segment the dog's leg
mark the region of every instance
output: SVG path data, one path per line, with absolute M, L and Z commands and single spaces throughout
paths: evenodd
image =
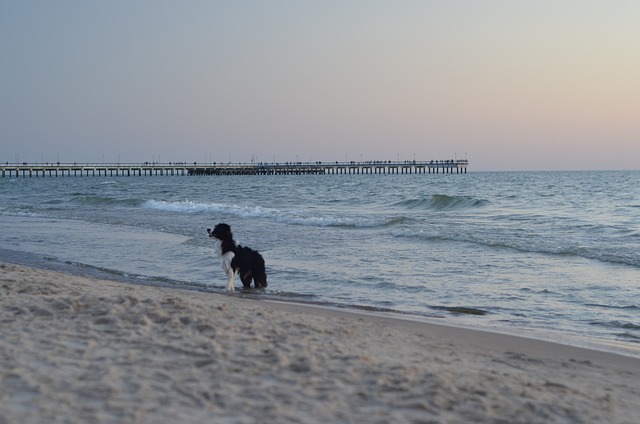
M 233 252 L 227 252 L 226 254 L 222 255 L 221 259 L 222 267 L 225 273 L 228 278 L 227 289 L 229 291 L 234 291 L 234 283 L 236 272 L 232 267 L 231 263 L 235 255 Z
M 240 276 L 243 284 L 244 288 L 250 288 L 252 279 L 252 275 L 251 272 L 249 272 L 242 275 Z
M 227 291 L 235 291 L 234 282 L 236 276 L 236 272 L 231 271 L 228 281 L 227 286 Z

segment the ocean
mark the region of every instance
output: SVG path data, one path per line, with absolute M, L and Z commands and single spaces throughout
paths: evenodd
M 259 250 L 266 260 L 269 285 L 266 290 L 238 290 L 232 295 L 289 302 L 302 302 L 490 330 L 601 349 L 640 357 L 640 172 L 471 172 L 464 174 L 207 176 L 0 177 L 0 260 L 126 282 L 201 291 L 203 296 L 225 293 L 226 280 L 206 229 L 222 221 L 231 225 L 237 242 Z

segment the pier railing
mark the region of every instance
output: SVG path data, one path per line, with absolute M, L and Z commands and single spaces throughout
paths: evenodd
M 312 174 L 316 175 L 337 174 L 429 174 L 434 173 L 467 174 L 468 159 L 452 160 L 410 161 L 318 162 L 246 163 L 216 163 L 179 162 L 157 163 L 153 162 L 137 163 L 7 163 L 0 165 L 1 177 L 93 176 L 142 176 L 165 175 L 299 175 Z

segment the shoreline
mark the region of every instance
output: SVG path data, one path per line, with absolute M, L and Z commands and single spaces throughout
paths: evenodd
M 552 343 L 573 347 L 610 353 L 640 359 L 640 344 L 612 339 L 586 336 L 582 337 L 576 335 L 539 329 L 510 327 L 499 327 L 477 324 L 472 321 L 451 320 L 448 316 L 432 316 L 392 310 L 378 310 L 367 306 L 328 304 L 300 299 L 292 300 L 282 300 L 268 296 L 264 298 L 260 295 L 251 294 L 247 295 L 236 292 L 236 295 L 244 299 L 287 304 L 299 304 L 305 306 L 347 313 L 381 316 L 404 321 L 412 321 L 449 327 L 468 329 L 474 331 L 494 333 Z M 13 264 L 21 266 L 98 280 L 105 280 L 134 285 L 180 290 L 184 290 L 221 296 L 229 295 L 224 289 L 224 281 L 217 289 L 211 290 L 195 285 L 178 286 L 152 279 L 144 280 L 129 278 L 102 272 L 98 268 L 89 267 L 83 271 L 71 265 L 56 261 L 50 264 L 43 262 L 39 255 L 26 252 L 13 251 L 0 248 L 0 263 Z
M 156 422 L 161 421 L 204 422 L 426 422 L 595 422 L 634 423 L 640 413 L 640 359 L 602 351 L 474 329 L 319 306 L 245 298 L 96 279 L 0 262 L 1 359 L 0 424 L 15 422 Z
M 443 332 L 464 333 L 468 332 L 501 336 L 571 349 L 576 349 L 629 358 L 640 362 L 640 346 L 636 349 L 626 343 L 613 340 L 589 338 L 580 338 L 576 336 L 539 330 L 511 328 L 499 328 L 463 323 L 448 322 L 446 317 L 431 317 L 392 311 L 378 311 L 365 308 L 335 306 L 321 304 L 267 299 L 245 298 L 249 300 L 255 300 L 266 304 L 273 303 L 281 305 L 281 309 L 288 309 L 288 305 L 292 305 L 294 311 L 296 305 L 306 308 L 317 309 L 318 313 L 330 314 L 334 312 L 338 314 L 345 314 L 355 319 L 361 316 L 374 320 L 383 320 L 396 321 L 410 325 L 431 327 L 437 330 L 441 328 Z

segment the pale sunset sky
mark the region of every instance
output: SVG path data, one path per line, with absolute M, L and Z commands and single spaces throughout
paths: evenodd
M 174 1 L 0 0 L 0 162 L 93 162 L 196 161 L 241 162 L 304 161 L 469 159 L 471 171 L 640 169 L 640 0 L 473 1 L 469 0 L 263 1 Z

